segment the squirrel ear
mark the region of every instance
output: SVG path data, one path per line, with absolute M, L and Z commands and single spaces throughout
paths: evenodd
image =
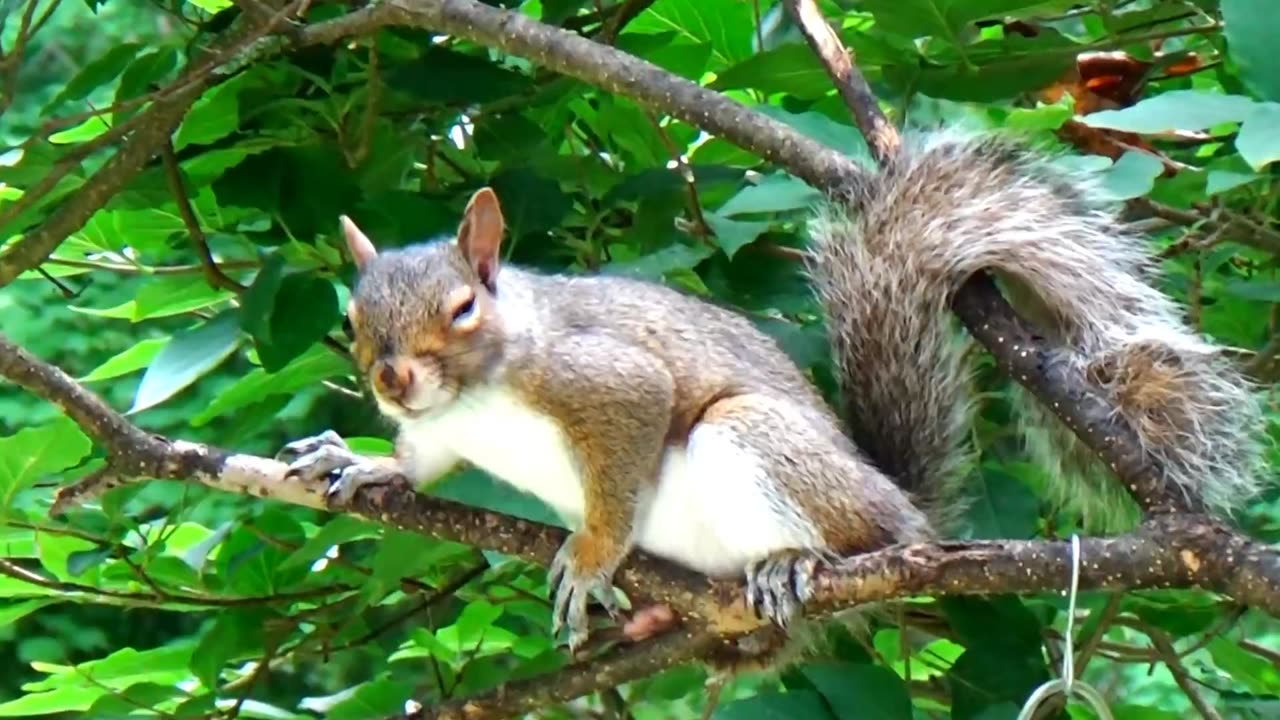
M 505 222 L 497 196 L 491 188 L 486 187 L 477 191 L 470 200 L 464 212 L 464 217 L 458 231 L 458 245 L 463 255 L 475 270 L 484 284 L 492 290 L 499 266 L 499 251 L 505 230 Z
M 340 220 L 348 248 L 358 269 L 362 269 L 377 256 L 377 251 L 371 241 L 347 215 L 341 215 Z

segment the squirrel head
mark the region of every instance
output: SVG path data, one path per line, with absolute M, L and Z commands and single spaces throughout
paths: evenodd
M 475 193 L 467 205 L 455 242 L 442 240 L 381 252 L 348 216 L 340 217 L 346 241 L 358 270 L 357 283 L 346 312 L 354 335 L 353 353 L 359 370 L 369 383 L 381 412 L 398 421 L 409 420 L 445 407 L 467 386 L 482 379 L 502 353 L 503 333 L 495 302 L 500 247 L 505 223 L 496 194 L 485 187 Z

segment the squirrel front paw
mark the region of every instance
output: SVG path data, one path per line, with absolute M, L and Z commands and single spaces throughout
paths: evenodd
M 571 652 L 578 650 L 589 637 L 587 604 L 593 594 L 612 618 L 617 619 L 620 615 L 612 579 L 612 575 L 616 567 L 609 564 L 601 554 L 591 549 L 591 541 L 581 533 L 572 533 L 559 550 L 548 571 L 548 584 L 552 588 L 553 602 L 553 634 L 558 635 L 562 629 L 569 628 L 568 645 Z
M 784 630 L 801 611 L 803 606 L 813 595 L 813 578 L 818 568 L 831 565 L 834 559 L 824 553 L 811 550 L 788 550 L 775 553 L 761 560 L 751 563 L 746 569 L 746 599 L 747 607 Z
M 360 488 L 371 485 L 382 485 L 406 483 L 407 479 L 393 468 L 374 462 L 351 451 L 343 439 L 330 429 L 318 435 L 289 443 L 277 453 L 276 459 L 290 464 L 285 477 L 296 477 L 308 482 L 328 481 L 329 486 L 326 492 L 326 502 L 331 507 L 342 507 L 349 503 Z

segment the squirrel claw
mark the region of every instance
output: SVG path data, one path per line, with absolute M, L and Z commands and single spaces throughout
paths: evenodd
M 590 596 L 594 595 L 611 617 L 617 620 L 621 615 L 609 572 L 601 571 L 584 573 L 577 568 L 573 548 L 576 535 L 571 535 L 557 553 L 548 571 L 548 583 L 553 590 L 552 633 L 557 636 L 565 628 L 569 630 L 568 643 L 570 653 L 575 652 L 584 645 L 589 636 L 587 605 Z
M 306 482 L 317 482 L 324 479 L 333 482 L 341 472 L 348 467 L 368 463 L 365 459 L 345 448 L 334 445 L 321 445 L 291 461 L 285 474 L 287 478 L 297 477 Z M 299 442 L 309 442 L 310 439 Z
M 278 461 L 292 464 L 304 456 L 310 455 L 325 447 L 331 447 L 343 450 L 349 450 L 348 444 L 334 430 L 327 430 L 322 433 L 286 444 L 278 452 L 275 457 Z
M 285 478 L 299 478 L 305 482 L 329 481 L 325 494 L 326 504 L 331 508 L 344 506 L 350 503 L 357 491 L 364 486 L 391 484 L 404 481 L 403 476 L 392 469 L 372 462 L 352 452 L 339 435 L 330 430 L 316 436 L 289 443 L 277 453 L 277 459 L 290 462 Z
M 833 561 L 827 554 L 813 551 L 783 551 L 752 563 L 746 569 L 746 597 L 748 608 L 785 630 L 814 593 L 812 580 L 819 566 L 829 566 Z
M 342 507 L 348 505 L 360 489 L 367 486 L 392 485 L 407 482 L 403 475 L 386 467 L 363 461 L 343 468 L 331 481 L 326 496 L 326 502 L 331 507 Z

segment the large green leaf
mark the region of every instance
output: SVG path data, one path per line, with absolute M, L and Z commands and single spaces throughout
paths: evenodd
M 911 720 L 913 716 L 910 696 L 904 683 L 896 674 L 885 668 L 871 665 L 837 664 L 816 664 L 802 669 L 805 677 L 822 695 L 838 720 L 858 720 L 865 717 L 873 717 L 879 720 Z
M 175 395 L 218 366 L 238 348 L 242 340 L 237 312 L 227 311 L 198 326 L 176 333 L 157 355 L 146 371 L 139 386 L 129 413 L 136 413 L 155 406 Z
M 49 674 L 47 678 L 24 687 L 28 691 L 41 692 L 73 687 L 98 687 L 110 690 L 125 688 L 134 683 L 147 681 L 165 683 L 179 682 L 186 679 L 185 666 L 190 660 L 196 645 L 190 642 L 180 642 L 142 651 L 127 647 L 116 651 L 105 657 L 72 666 L 41 665 L 41 670 Z
M 271 396 L 282 394 L 291 394 L 325 380 L 349 373 L 352 369 L 350 363 L 323 347 L 314 344 L 309 350 L 275 373 L 269 373 L 259 369 L 249 372 L 219 394 L 206 409 L 196 414 L 190 421 L 193 426 L 200 426 L 223 414 L 261 401 Z
M 931 35 L 958 45 L 964 44 L 966 26 L 976 21 L 991 18 L 1001 18 L 1056 4 L 1051 0 L 863 0 L 860 6 L 874 15 L 878 28 L 886 32 L 912 37 Z
M 1257 103 L 1248 97 L 1193 90 L 1180 90 L 1163 93 L 1140 101 L 1132 106 L 1118 110 L 1106 110 L 1084 116 L 1080 121 L 1093 127 L 1141 133 L 1155 133 L 1176 130 L 1202 130 L 1223 124 L 1240 122 L 1250 117 L 1256 110 Z
M 155 358 L 172 339 L 168 337 L 143 340 L 103 362 L 86 375 L 78 379 L 83 383 L 99 381 L 116 378 L 147 367 L 151 364 Z
M 0 510 L 6 515 L 17 494 L 31 486 L 46 475 L 59 472 L 75 466 L 89 454 L 92 444 L 88 437 L 69 418 L 61 418 L 50 423 L 21 430 L 9 437 L 0 437 L 0 498 L 4 499 Z
M 752 20 L 751 9 L 748 4 L 734 0 L 659 0 L 628 26 L 628 32 L 674 32 L 677 37 L 693 43 L 708 43 L 712 49 L 712 58 L 719 67 L 736 64 L 751 55 Z
M 1255 170 L 1260 170 L 1265 166 L 1280 160 L 1280 103 L 1270 102 L 1259 105 L 1245 118 L 1236 141 L 1236 146 L 1242 158 Z
M 711 717 L 715 720 L 794 720 L 800 718 L 808 720 L 836 719 L 823 701 L 821 696 L 814 691 L 802 690 L 783 693 L 763 693 L 755 697 L 722 704 Z
M 1276 13 L 1276 4 L 1271 0 L 1221 0 L 1221 9 L 1230 58 L 1239 65 L 1243 79 L 1254 91 L 1264 98 L 1274 101 L 1280 101 L 1280 58 L 1277 58 L 1275 43 L 1280 34 L 1280 13 Z
M 266 372 L 278 372 L 327 335 L 339 321 L 341 315 L 336 291 L 331 281 L 313 274 L 295 273 L 282 277 L 276 290 L 270 316 L 269 341 L 255 338 L 260 360 Z

